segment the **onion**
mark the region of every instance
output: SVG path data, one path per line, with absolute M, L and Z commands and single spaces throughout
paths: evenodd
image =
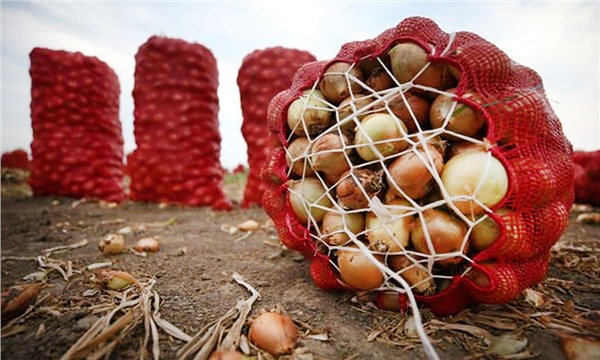
M 365 226 L 365 218 L 363 214 L 359 213 L 344 213 L 342 214 L 330 211 L 325 214 L 322 221 L 322 238 L 327 244 L 336 246 L 337 245 L 343 245 L 350 240 L 349 232 L 356 235 L 364 230 Z
M 126 272 L 109 269 L 99 269 L 94 272 L 93 281 L 103 287 L 112 290 L 119 291 L 124 289 L 132 285 L 138 285 L 137 280 L 130 274 Z
M 341 180 L 336 187 L 336 192 L 338 203 L 346 209 L 354 209 L 354 210 L 367 208 L 371 198 L 377 195 L 381 190 L 383 185 L 381 173 L 365 168 L 357 168 L 346 172 L 342 175 Z
M 505 231 L 501 249 L 498 249 L 498 256 L 500 253 L 505 254 L 516 253 L 515 256 L 520 254 L 524 255 L 531 254 L 531 246 L 528 240 L 523 238 L 526 227 L 526 223 L 521 215 L 507 208 L 502 208 L 495 211 L 495 213 L 503 222 Z M 470 240 L 471 248 L 476 251 L 482 251 L 488 248 L 499 239 L 502 232 L 501 225 L 492 218 L 488 217 L 474 226 L 470 235 Z
M 390 58 L 392 71 L 395 78 L 401 83 L 406 83 L 411 81 L 415 84 L 432 87 L 440 90 L 444 90 L 450 88 L 455 84 L 455 80 L 446 64 L 436 63 L 431 63 L 424 72 L 415 79 L 415 76 L 428 64 L 428 54 L 423 48 L 413 43 L 407 42 L 398 44 L 388 51 Z
M 448 151 L 446 155 L 449 158 L 456 156 L 460 154 L 475 151 L 486 151 L 492 146 L 489 144 L 478 142 L 473 142 L 465 140 L 460 140 L 456 141 L 450 143 L 448 147 Z
M 475 109 L 463 103 L 457 102 L 453 112 L 450 116 L 445 129 L 453 132 L 467 136 L 475 136 L 483 126 L 485 121 L 479 110 Z M 432 128 L 441 128 L 449 115 L 452 105 L 456 100 L 450 96 L 444 95 L 438 95 L 431 105 L 430 112 L 430 121 Z M 442 136 L 448 139 L 458 139 L 458 137 L 449 133 L 443 133 Z M 461 98 L 476 98 L 475 94 L 467 92 L 462 95 Z M 446 90 L 450 93 L 455 94 L 456 88 Z
M 495 303 L 497 304 L 506 303 L 514 299 L 521 293 L 522 289 L 518 277 L 514 270 L 514 266 L 499 262 L 496 260 L 492 259 L 477 264 L 480 266 L 473 266 L 471 271 L 467 272 L 466 277 L 474 283 L 477 287 L 476 289 L 470 289 L 470 294 L 476 302 L 487 304 Z
M 43 283 L 38 283 L 16 285 L 2 291 L 1 296 L 1 312 L 2 322 L 18 317 L 22 314 L 32 305 L 33 305 L 39 294 Z
M 326 190 L 323 186 L 320 180 L 314 177 L 307 177 L 301 180 L 290 180 L 288 183 L 289 195 L 289 200 L 293 211 L 302 224 L 307 225 L 310 217 L 319 223 L 323 218 L 326 212 L 322 207 L 328 208 L 332 206 L 330 199 L 326 195 Z
M 424 222 L 436 255 L 440 255 L 460 251 L 464 241 L 467 241 L 463 249 L 463 254 L 468 251 L 469 244 L 466 238 L 467 228 L 466 224 L 459 219 L 441 210 L 433 209 L 429 209 L 422 212 L 423 220 L 417 221 L 411 233 L 411 241 L 415 250 L 423 254 L 432 254 L 427 243 L 423 225 Z M 436 261 L 442 265 L 451 265 L 460 263 L 463 259 L 460 255 Z
M 155 252 L 159 251 L 160 247 L 159 241 L 155 238 L 151 237 L 149 237 L 145 238 L 139 239 L 134 247 L 135 250 L 139 252 Z
M 345 147 L 349 145 L 349 141 L 345 135 L 340 135 L 336 133 L 327 133 L 318 138 L 311 146 L 309 158 L 313 170 L 322 172 L 327 175 L 333 176 L 340 175 L 350 169 L 350 165 L 346 157 L 350 153 L 352 149 Z
M 436 285 L 432 276 L 429 272 L 426 267 L 418 263 L 413 263 L 406 255 L 393 255 L 388 258 L 389 267 L 400 275 L 411 287 L 417 294 L 429 295 L 434 293 L 436 289 Z
M 241 353 L 237 351 L 214 351 L 207 360 L 241 360 L 250 359 Z
M 288 109 L 287 118 L 287 123 L 291 131 L 295 134 L 299 136 L 316 135 L 327 129 L 331 120 L 332 112 L 327 109 L 324 96 L 319 90 L 305 90 L 300 97 L 291 103 Z
M 430 109 L 431 105 L 429 100 L 410 91 L 404 93 L 406 100 L 405 102 L 400 93 L 388 101 L 388 106 L 392 113 L 402 120 L 406 127 L 408 133 L 413 133 L 418 130 L 416 123 L 418 123 L 421 130 L 425 128 L 429 122 Z M 409 107 L 412 111 L 412 116 L 409 110 Z
M 328 67 L 325 72 L 319 83 L 319 88 L 326 99 L 334 104 L 338 104 L 345 98 L 352 94 L 360 92 L 361 88 L 360 84 L 350 78 L 347 78 L 347 74 L 353 76 L 359 80 L 364 81 L 362 72 L 358 66 L 354 66 L 350 64 L 342 62 L 336 62 Z
M 350 249 L 342 249 L 338 250 L 338 265 L 341 278 L 346 284 L 355 289 L 362 290 L 371 290 L 377 288 L 383 284 L 384 280 L 384 276 L 376 265 L 371 262 L 354 244 Z M 383 262 L 383 256 L 379 255 L 373 255 L 377 261 Z
M 310 140 L 305 137 L 298 137 L 291 142 L 287 148 L 286 155 L 286 164 L 290 169 L 292 173 L 298 176 L 310 176 L 314 175 L 314 171 L 306 161 L 307 150 L 308 150 L 310 144 Z
M 100 240 L 98 247 L 101 252 L 106 255 L 113 255 L 122 253 L 125 249 L 125 242 L 123 237 L 119 234 L 108 234 Z
M 427 152 L 431 158 L 436 172 L 441 173 L 444 165 L 442 154 L 434 145 L 426 144 L 427 154 L 422 148 L 401 155 L 392 162 L 388 167 L 391 177 L 387 179 L 390 191 L 402 194 L 396 189 L 399 188 L 411 199 L 419 199 L 426 195 L 433 187 L 435 183 L 432 174 L 419 155 L 429 162 Z
M 273 355 L 279 355 L 291 352 L 294 348 L 298 339 L 298 331 L 292 319 L 286 315 L 276 312 L 264 312 L 254 319 L 251 323 L 249 330 L 249 340 L 255 345 L 261 349 Z
M 376 92 L 388 89 L 394 86 L 395 84 L 394 80 L 389 74 L 384 67 L 380 66 L 375 68 L 374 68 L 365 83 L 372 91 Z
M 373 98 L 368 96 L 361 96 L 351 97 L 351 96 L 346 98 L 339 104 L 338 109 L 338 117 L 339 121 L 343 121 L 353 115 L 355 111 L 352 106 L 353 103 L 357 111 L 364 109 L 366 110 L 362 114 L 357 116 L 357 120 L 361 121 L 367 116 L 373 112 L 373 110 L 369 110 L 370 105 L 373 101 Z M 347 121 L 340 125 L 340 128 L 344 130 L 354 130 L 356 124 L 354 120 Z
M 357 145 L 356 150 L 361 158 L 367 161 L 379 159 L 379 155 L 372 151 L 371 144 L 380 152 L 383 157 L 387 157 L 400 152 L 408 146 L 407 142 L 402 138 L 407 133 L 405 124 L 401 121 L 396 121 L 393 116 L 386 114 L 371 114 L 362 121 L 362 128 L 357 128 L 355 137 L 354 144 Z
M 382 309 L 395 312 L 401 312 L 406 310 L 408 306 L 408 300 L 406 299 L 406 295 L 391 291 L 380 292 L 376 302 L 377 306 Z
M 401 209 L 394 206 L 403 206 L 411 209 L 410 202 L 403 200 L 393 200 L 388 204 L 393 206 L 386 206 L 391 216 L 389 219 L 381 219 L 373 212 L 367 213 L 365 221 L 366 233 L 366 237 L 372 249 L 379 252 L 398 252 L 403 250 L 409 243 L 410 232 L 413 221 L 413 216 L 407 216 L 408 209 Z
M 469 200 L 455 199 L 453 201 L 456 206 L 462 213 L 473 216 L 484 212 L 485 210 L 474 201 L 476 199 L 489 208 L 499 204 L 508 192 L 508 175 L 506 170 L 502 164 L 498 159 L 487 152 L 483 151 L 473 151 L 452 157 L 445 165 L 442 171 L 441 178 L 443 185 L 448 193 L 451 197 L 466 196 L 473 197 Z

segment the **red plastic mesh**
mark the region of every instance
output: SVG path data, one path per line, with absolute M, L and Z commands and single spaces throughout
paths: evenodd
M 575 202 L 583 204 L 589 204 L 595 206 L 600 206 L 600 150 L 594 151 L 575 151 L 574 156 L 575 169 L 574 174 L 574 180 Z
M 82 54 L 38 48 L 30 52 L 32 88 L 31 113 L 33 133 L 30 185 L 35 196 L 56 195 L 84 198 L 92 198 L 115 202 L 124 201 L 123 180 L 123 141 L 119 116 L 119 97 L 120 91 L 118 79 L 114 71 L 103 62 L 94 57 L 89 57 Z
M 243 116 L 242 133 L 246 141 L 249 169 L 243 200 L 241 206 L 246 208 L 252 205 L 260 205 L 265 186 L 260 177 L 260 173 L 263 163 L 271 150 L 278 141 L 271 135 L 267 126 L 266 113 L 269 104 L 274 96 L 290 86 L 295 73 L 301 65 L 316 60 L 314 56 L 306 51 L 281 47 L 273 47 L 261 50 L 257 50 L 247 55 L 244 59 L 238 73 L 237 82 L 240 92 L 241 105 Z
M 562 132 L 561 124 L 546 98 L 542 81 L 536 72 L 513 61 L 501 50 L 476 34 L 467 32 L 445 33 L 430 19 L 412 16 L 373 39 L 345 44 L 333 59 L 309 64 L 299 69 L 290 88 L 278 94 L 269 105 L 268 120 L 271 131 L 278 137 L 282 147 L 274 150 L 264 164 L 262 177 L 267 187 L 263 199 L 263 206 L 276 224 L 282 242 L 290 248 L 299 251 L 312 261 L 311 275 L 317 285 L 327 290 L 340 289 L 335 259 L 321 252 L 309 230 L 297 220 L 287 199 L 289 173 L 285 160 L 285 149 L 289 144 L 291 137 L 286 123 L 288 106 L 305 90 L 313 89 L 329 65 L 339 61 L 353 64 L 365 59 L 383 56 L 394 45 L 401 42 L 412 42 L 427 50 L 431 64 L 441 63 L 452 65 L 461 72 L 456 92 L 459 103 L 464 102 L 478 109 L 486 119 L 485 136 L 492 145 L 490 151 L 503 165 L 509 175 L 509 190 L 503 200 L 491 209 L 489 216 L 499 224 L 502 232 L 500 238 L 490 247 L 474 255 L 469 271 L 454 276 L 446 288 L 432 295 L 416 295 L 417 302 L 430 307 L 437 314 L 451 314 L 475 303 L 505 303 L 515 298 L 520 292 L 542 280 L 548 265 L 550 249 L 568 225 L 569 213 L 573 200 L 573 155 L 571 145 Z M 460 97 L 467 89 L 481 96 L 476 103 Z M 513 212 L 507 216 L 492 211 L 499 208 L 508 208 Z M 406 296 L 400 292 L 400 300 Z
M 1 159 L 1 168 L 8 168 L 26 170 L 30 170 L 30 161 L 28 153 L 22 149 L 18 149 L 11 151 L 3 153 Z
M 153 36 L 139 48 L 136 56 L 135 85 L 133 92 L 135 107 L 134 130 L 137 147 L 128 158 L 128 171 L 131 178 L 130 198 L 136 201 L 158 202 L 194 206 L 211 206 L 216 209 L 230 210 L 233 206 L 223 193 L 221 186 L 224 172 L 220 164 L 220 145 L 221 139 L 218 126 L 218 73 L 216 60 L 210 50 L 199 44 L 163 37 Z

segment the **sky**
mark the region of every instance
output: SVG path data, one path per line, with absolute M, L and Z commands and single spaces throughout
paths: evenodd
M 155 34 L 201 44 L 209 49 L 217 59 L 219 75 L 219 127 L 221 134 L 221 164 L 230 170 L 239 164 L 247 164 L 247 148 L 240 129 L 243 121 L 236 78 L 244 57 L 253 51 L 278 46 L 308 51 L 321 61 L 334 58 L 343 44 L 352 41 L 371 39 L 410 16 L 424 16 L 433 20 L 446 32 L 471 31 L 496 45 L 515 61 L 536 71 L 541 77 L 548 98 L 563 127 L 563 131 L 576 150 L 600 150 L 600 4 L 596 1 L 582 2 L 480 2 L 346 2 L 276 1 L 216 2 L 78 1 L 2 2 L 2 152 L 20 148 L 29 151 L 32 138 L 30 111 L 29 53 L 36 47 L 78 52 L 99 58 L 118 74 L 121 89 L 120 110 L 125 154 L 136 148 L 133 130 L 133 78 L 135 67 L 134 57 L 139 47 Z

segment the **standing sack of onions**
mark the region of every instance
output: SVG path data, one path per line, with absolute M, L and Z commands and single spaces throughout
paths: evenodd
M 268 113 L 269 127 L 282 144 L 271 152 L 261 176 L 267 185 L 262 205 L 274 221 L 282 243 L 311 259 L 311 277 L 323 290 L 344 289 L 361 293 L 361 298 L 371 299 L 384 308 L 404 310 L 409 299 L 430 307 L 437 314 L 452 314 L 476 303 L 503 303 L 514 299 L 520 292 L 544 279 L 550 249 L 566 227 L 573 198 L 572 148 L 546 98 L 538 73 L 512 61 L 505 53 L 477 35 L 469 32 L 445 33 L 430 19 L 412 16 L 373 39 L 345 44 L 334 59 L 306 64 L 297 73 L 292 86 L 272 99 Z

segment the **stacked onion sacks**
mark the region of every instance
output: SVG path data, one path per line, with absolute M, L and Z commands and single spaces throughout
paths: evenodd
M 471 33 L 444 34 L 430 19 L 410 18 L 372 40 L 346 44 L 335 59 L 301 67 L 291 88 L 279 94 L 269 106 L 270 127 L 279 137 L 283 147 L 273 152 L 262 176 L 270 186 L 262 204 L 277 225 L 282 242 L 312 259 L 311 276 L 324 289 L 351 289 L 387 308 L 403 308 L 409 289 L 421 303 L 427 304 L 438 313 L 454 313 L 473 303 L 503 303 L 516 297 L 523 289 L 540 281 L 545 274 L 549 250 L 566 226 L 572 199 L 572 150 L 546 100 L 539 77 L 531 70 L 516 64 L 492 44 Z M 558 163 L 562 170 L 549 172 Z

